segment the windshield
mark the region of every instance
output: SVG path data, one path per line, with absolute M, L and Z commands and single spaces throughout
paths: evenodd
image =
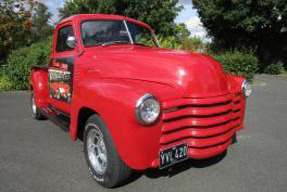
M 156 46 L 155 40 L 154 39 L 149 29 L 145 28 L 145 27 L 128 22 L 127 21 L 127 26 L 130 33 L 132 39 L 135 44 L 141 44 L 147 46 Z
M 145 46 L 155 46 L 157 45 L 152 35 L 150 30 L 142 26 L 132 23 L 123 21 L 107 20 L 108 21 L 101 20 L 93 21 L 87 21 L 83 22 L 81 27 L 82 37 L 83 43 L 85 47 L 96 46 L 102 46 L 114 44 L 137 44 Z

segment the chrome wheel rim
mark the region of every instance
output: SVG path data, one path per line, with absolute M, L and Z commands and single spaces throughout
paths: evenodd
M 32 110 L 34 116 L 36 113 L 37 108 L 36 107 L 34 95 L 32 97 Z
M 93 127 L 93 129 L 90 129 L 90 130 L 87 136 L 87 140 L 86 145 L 87 143 L 87 148 L 88 158 L 91 166 L 98 174 L 102 175 L 105 173 L 107 166 L 107 155 L 106 144 L 105 146 L 103 135 L 99 129 L 95 124 L 90 124 L 86 126 L 89 127 Z

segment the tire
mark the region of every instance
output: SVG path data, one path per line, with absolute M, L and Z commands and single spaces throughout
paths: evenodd
M 119 156 L 113 141 L 111 137 L 107 127 L 101 117 L 95 114 L 94 113 L 87 121 L 85 125 L 84 136 L 84 151 L 89 170 L 94 180 L 101 185 L 107 188 L 112 188 L 123 184 L 127 182 L 132 173 L 132 169 L 127 166 L 122 160 Z M 95 145 L 92 147 L 90 146 Z
M 43 115 L 42 115 L 38 107 L 36 106 L 35 101 L 34 92 L 32 92 L 31 95 L 31 105 L 32 117 L 37 120 L 44 120 L 47 118 Z
M 237 141 L 237 133 L 235 132 L 232 137 L 232 144 L 233 144 L 237 143 L 238 139 Z

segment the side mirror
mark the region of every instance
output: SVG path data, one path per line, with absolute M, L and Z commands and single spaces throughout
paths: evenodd
M 66 41 L 67 46 L 72 49 L 76 47 L 78 45 L 77 42 L 76 38 L 73 36 L 69 36 Z

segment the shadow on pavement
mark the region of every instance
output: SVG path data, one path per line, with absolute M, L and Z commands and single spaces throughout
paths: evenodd
M 191 168 L 203 168 L 211 166 L 218 163 L 226 156 L 227 152 L 226 151 L 221 154 L 215 157 L 209 158 L 210 159 L 198 160 L 192 160 L 190 159 L 184 162 L 178 164 L 166 169 L 161 170 L 159 169 L 150 169 L 146 170 L 143 174 L 149 178 L 156 178 L 154 179 L 161 177 L 170 177 L 174 176 Z
M 137 180 L 138 179 L 144 175 L 149 178 L 152 179 L 156 179 L 162 177 L 172 177 L 182 172 L 186 171 L 191 168 L 203 168 L 208 167 L 214 165 L 218 163 L 226 156 L 227 152 L 228 151 L 225 151 L 219 155 L 208 159 L 200 160 L 193 160 L 189 159 L 189 160 L 183 162 L 166 169 L 161 170 L 159 169 L 149 169 L 143 172 L 135 172 L 131 178 L 123 185 L 125 185 Z

